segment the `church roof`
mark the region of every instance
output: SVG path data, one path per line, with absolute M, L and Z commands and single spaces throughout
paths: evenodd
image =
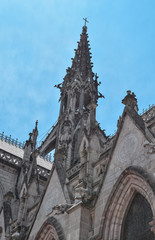
M 21 148 L 10 143 L 5 141 L 5 136 L 3 140 L 1 138 L 0 143 L 0 149 L 16 157 L 20 160 L 23 159 L 24 150 Z M 52 166 L 53 163 L 50 161 L 43 158 L 39 156 L 37 158 L 37 165 L 48 170 L 51 170 Z M 17 158 L 15 164 L 17 165 Z

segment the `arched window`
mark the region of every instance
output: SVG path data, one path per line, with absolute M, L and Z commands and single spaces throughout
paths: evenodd
M 50 224 L 46 224 L 41 230 L 41 231 L 37 236 L 35 240 L 43 240 L 41 239 L 48 240 L 59 240 L 57 233 L 54 227 Z
M 133 166 L 126 169 L 120 176 L 114 187 L 112 192 L 108 199 L 107 204 L 103 213 L 102 223 L 104 227 L 100 226 L 100 235 L 103 239 L 110 240 L 155 240 L 155 235 L 151 232 L 151 228 L 149 224 L 153 219 L 155 215 L 155 209 L 154 205 L 155 201 L 155 190 L 154 186 L 155 182 L 153 177 L 140 167 Z
M 42 226 L 39 231 L 36 237 L 35 236 L 35 240 L 65 240 L 65 236 L 64 235 L 63 230 L 60 224 L 57 220 L 56 218 L 52 217 L 51 217 L 47 219 Z
M 124 222 L 121 236 L 121 240 L 154 240 L 155 238 L 154 234 L 150 231 L 149 221 L 150 223 L 153 217 L 152 211 L 150 205 L 146 199 L 139 193 L 136 193 L 128 209 L 127 208 L 126 214 L 124 218 Z

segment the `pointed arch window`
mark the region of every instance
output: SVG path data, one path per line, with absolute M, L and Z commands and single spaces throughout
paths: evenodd
M 67 240 L 66 239 L 64 235 L 63 230 L 61 226 L 58 221 L 53 217 L 51 217 L 47 219 L 42 226 L 39 231 L 36 237 L 35 236 L 35 240 L 61 240 L 59 239 L 63 240 Z
M 121 236 L 121 240 L 155 240 L 155 236 L 150 230 L 149 222 L 151 222 L 153 216 L 151 208 L 148 202 L 140 193 L 136 193 L 129 206 L 127 210 L 124 218 L 122 231 Z
M 59 238 L 55 229 L 52 225 L 48 224 L 44 226 L 39 235 L 38 234 L 35 240 L 43 240 L 41 239 L 48 240 L 59 240 Z

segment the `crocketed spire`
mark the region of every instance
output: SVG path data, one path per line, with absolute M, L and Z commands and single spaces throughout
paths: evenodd
M 88 26 L 83 26 L 82 34 L 80 36 L 80 42 L 78 42 L 78 47 L 76 51 L 75 49 L 75 58 L 74 56 L 71 68 L 71 71 L 76 72 L 74 71 L 79 71 L 81 74 L 81 78 L 82 76 L 83 80 L 86 80 L 89 75 L 92 74 L 92 68 L 93 64 L 91 62 L 91 58 L 90 45 L 88 40 L 87 27 Z
M 82 29 L 82 33 L 80 36 L 80 42 L 79 40 L 77 49 L 73 50 L 75 51 L 75 55 L 73 59 L 72 57 L 72 64 L 70 69 L 70 66 L 67 70 L 66 69 L 67 73 L 64 79 L 64 80 L 69 81 L 71 81 L 74 75 L 78 72 L 79 72 L 81 77 L 84 80 L 82 81 L 87 81 L 89 77 L 91 79 L 94 75 L 94 73 L 92 71 L 93 64 L 91 61 L 91 56 L 89 40 L 88 41 L 87 27 L 85 24 Z

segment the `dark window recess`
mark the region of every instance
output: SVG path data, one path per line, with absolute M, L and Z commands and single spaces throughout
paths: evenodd
M 90 93 L 86 93 L 84 97 L 84 106 L 85 108 L 89 105 L 87 104 L 90 104 L 91 100 L 91 98 L 89 94 Z
M 79 110 L 80 98 L 80 93 L 76 91 L 76 100 L 75 109 L 78 110 Z
M 131 203 L 128 209 L 125 217 L 121 236 L 121 240 L 155 240 L 155 235 L 151 232 L 149 222 L 151 222 L 153 217 L 151 208 L 148 202 L 147 201 L 141 194 L 137 193 Z

